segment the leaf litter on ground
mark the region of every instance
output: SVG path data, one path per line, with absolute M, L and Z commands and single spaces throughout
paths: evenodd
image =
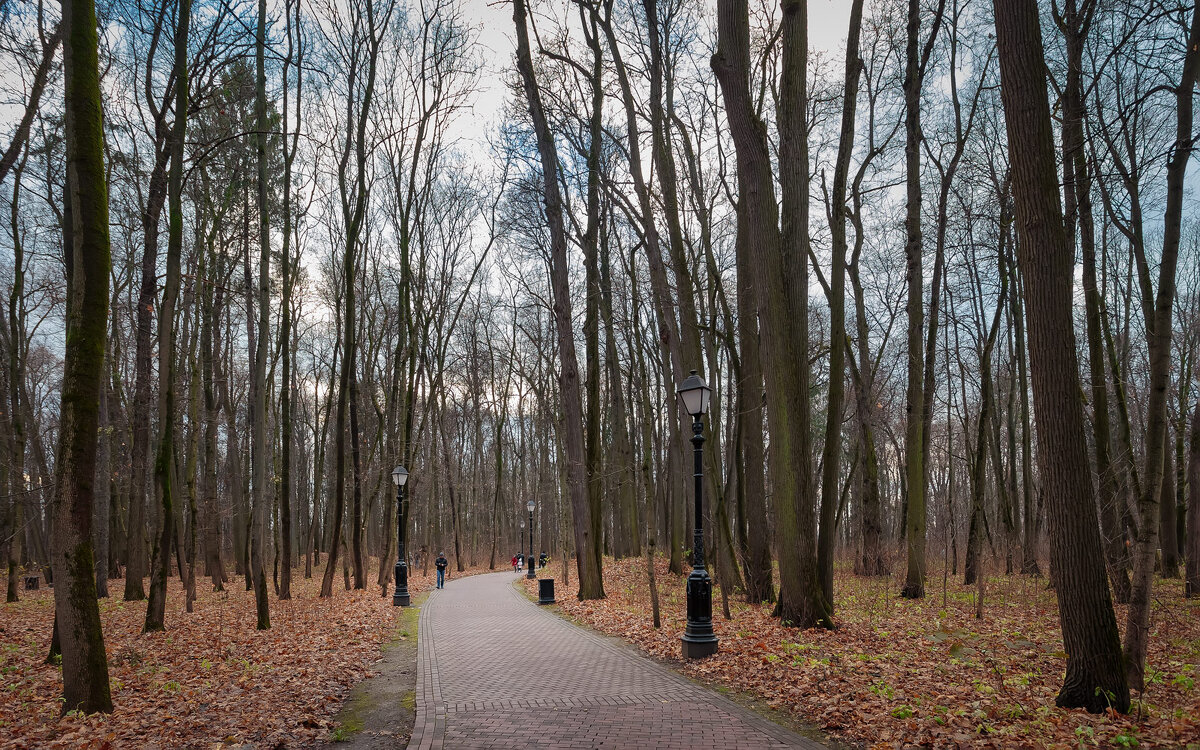
M 345 590 L 339 571 L 331 600 L 318 597 L 322 568 L 310 580 L 297 573 L 292 582 L 293 599 L 283 601 L 270 594 L 271 629 L 257 631 L 254 596 L 237 576 L 226 583 L 224 592 L 212 592 L 208 579 L 200 579 L 193 614 L 185 611 L 184 591 L 178 577 L 168 581 L 166 632 L 141 633 L 147 603 L 122 601 L 123 580 L 110 580 L 111 597 L 99 600 L 115 712 L 108 715 L 61 714 L 61 666 L 45 663 L 53 625 L 53 590 L 22 591 L 20 602 L 0 605 L 0 748 L 206 748 L 251 745 L 258 747 L 309 747 L 324 741 L 336 727 L 335 717 L 353 685 L 368 676 L 381 657 L 381 645 L 397 635 L 390 589 L 384 597 L 373 580 L 366 590 Z M 434 588 L 433 569 L 426 575 L 419 570 L 409 577 L 413 595 Z
M 730 592 L 731 621 L 722 617 L 719 585 L 713 592 L 714 627 L 720 640 L 719 654 L 703 661 L 682 662 L 679 639 L 686 622 L 684 577 L 670 573 L 665 558 L 656 561 L 663 627 L 653 629 L 645 557 L 604 561 L 605 600 L 578 602 L 576 576 L 558 592 L 558 606 L 565 615 L 609 635 L 621 637 L 653 657 L 670 662 L 688 676 L 749 694 L 837 738 L 874 748 L 919 746 L 1001 748 L 1174 747 L 1200 750 L 1200 600 L 1185 600 L 1179 580 L 1156 580 L 1145 694 L 1136 694 L 1130 715 L 1059 709 L 1054 704 L 1066 663 L 1054 594 L 1043 577 L 995 576 L 987 579 L 983 619 L 974 618 L 976 589 L 948 580 L 944 607 L 940 571 L 931 569 L 925 599 L 914 601 L 898 598 L 900 582 L 889 577 L 863 578 L 839 569 L 835 584 L 835 630 L 802 630 L 781 625 L 769 604 L 748 604 Z M 1117 606 L 1118 623 L 1124 624 L 1125 607 Z M 535 582 L 524 582 L 532 595 Z

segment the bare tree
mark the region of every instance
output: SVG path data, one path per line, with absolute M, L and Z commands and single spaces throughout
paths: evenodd
M 99 390 L 103 379 L 109 298 L 110 249 L 107 189 L 103 147 L 104 137 L 98 59 L 98 33 L 93 0 L 71 0 L 63 4 L 64 68 L 66 103 L 67 194 L 64 209 L 64 245 L 67 249 L 68 296 L 66 341 L 54 507 L 53 564 L 59 583 L 54 587 L 55 623 L 62 655 L 63 711 L 80 710 L 87 713 L 112 711 L 106 655 L 96 596 L 91 527 L 99 410 Z
M 525 0 L 514 0 L 514 20 L 517 36 L 517 64 L 536 137 L 541 166 L 545 210 L 551 236 L 550 271 L 553 311 L 560 365 L 559 385 L 562 413 L 562 434 L 566 460 L 567 487 L 575 520 L 574 531 L 579 580 L 579 598 L 584 599 L 604 598 L 600 550 L 591 521 L 594 511 L 587 493 L 585 470 L 586 459 L 583 432 L 582 402 L 572 324 L 567 267 L 567 239 L 558 180 L 558 154 L 546 117 L 531 57 Z
M 1056 703 L 1065 707 L 1083 707 L 1095 713 L 1110 707 L 1122 712 L 1128 710 L 1129 699 L 1116 622 L 1103 569 L 1094 563 L 1101 557 L 1095 500 L 1083 438 L 1084 429 L 1078 366 L 1070 313 L 1073 257 L 1068 244 L 1059 197 L 1039 19 L 1036 0 L 996 0 L 995 11 L 1002 94 L 1012 170 L 1012 181 L 1019 242 L 1019 261 L 1024 279 L 1034 404 L 1039 434 L 1039 469 L 1047 499 L 1047 514 L 1051 545 L 1051 560 L 1065 649 L 1068 654 L 1067 673 Z

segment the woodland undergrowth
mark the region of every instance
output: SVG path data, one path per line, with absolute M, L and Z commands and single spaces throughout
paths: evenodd
M 307 581 L 297 570 L 292 580 L 293 599 L 283 602 L 271 595 L 271 630 L 256 631 L 255 600 L 240 577 L 227 582 L 225 592 L 212 592 L 208 579 L 200 579 L 193 614 L 185 611 L 183 589 L 177 577 L 168 581 L 166 632 L 141 634 L 147 603 L 122 601 L 119 596 L 99 600 L 115 711 L 110 715 L 61 714 L 61 667 L 45 663 L 52 635 L 53 591 L 22 591 L 21 602 L 0 605 L 0 748 L 205 748 L 251 744 L 256 747 L 310 747 L 329 737 L 337 713 L 353 685 L 368 676 L 381 657 L 381 644 L 395 637 L 416 637 L 396 633 L 391 591 L 382 598 L 371 563 L 371 583 L 366 590 L 344 590 L 341 575 L 336 576 L 333 599 L 319 599 L 321 568 Z M 409 580 L 413 594 L 433 588 L 433 567 L 425 577 L 418 568 Z

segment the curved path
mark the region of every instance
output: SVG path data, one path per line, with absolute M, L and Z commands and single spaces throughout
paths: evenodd
M 560 748 L 821 748 L 817 743 L 790 732 L 741 707 L 717 693 L 694 684 L 618 642 L 577 627 L 532 603 L 513 587 L 514 573 L 504 572 L 463 578 L 433 592 L 422 608 L 419 623 L 416 721 L 409 747 L 414 750 L 523 747 Z

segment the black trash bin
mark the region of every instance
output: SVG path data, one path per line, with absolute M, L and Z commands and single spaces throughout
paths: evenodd
M 537 603 L 540 605 L 555 604 L 554 583 L 554 578 L 539 579 L 539 598 Z

